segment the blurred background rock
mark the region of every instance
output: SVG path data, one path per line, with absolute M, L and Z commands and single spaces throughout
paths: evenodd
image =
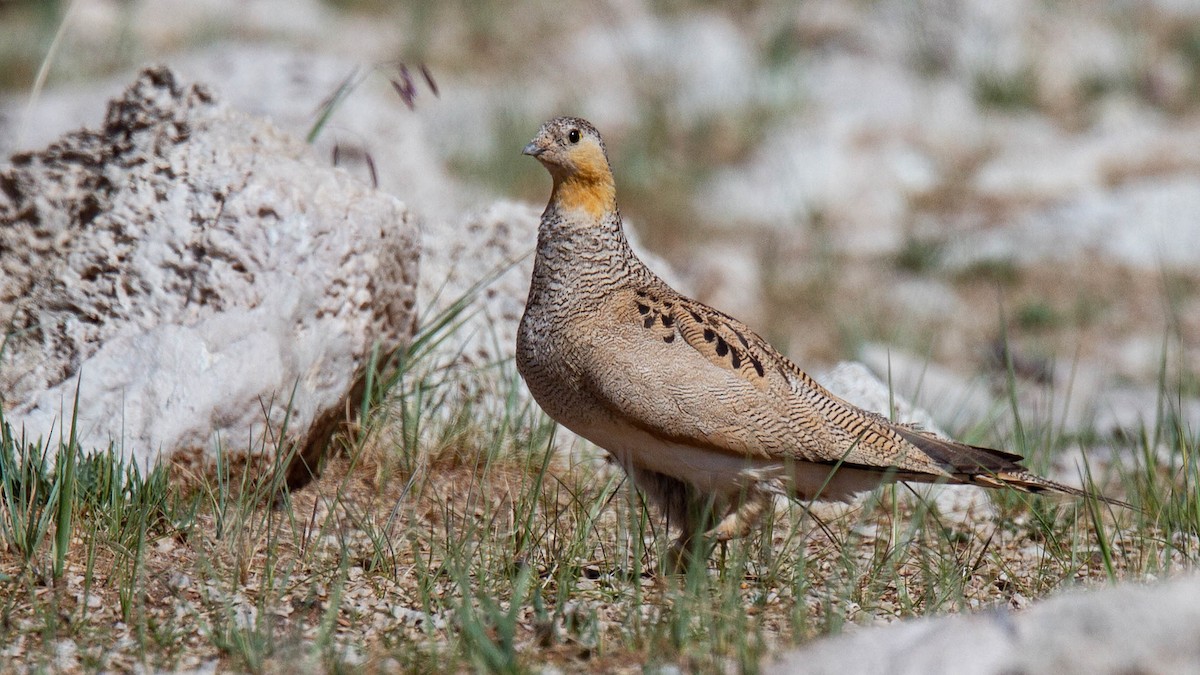
M 911 0 L 711 3 L 697 0 L 614 0 L 596 3 L 340 0 L 78 0 L 74 2 L 0 1 L 0 152 L 40 147 L 68 129 L 95 122 L 138 65 L 164 61 L 237 105 L 303 137 L 312 129 L 322 103 L 348 78 L 359 83 L 321 132 L 316 149 L 360 176 L 405 201 L 425 224 L 426 240 L 452 236 L 454 225 L 503 198 L 542 205 L 549 189 L 543 170 L 518 152 L 543 119 L 562 113 L 588 117 L 606 134 L 623 212 L 648 250 L 664 258 L 700 298 L 746 320 L 802 365 L 818 370 L 846 358 L 861 359 L 957 434 L 1004 413 L 1005 365 L 1011 362 L 1026 409 L 1083 435 L 1129 428 L 1161 411 L 1161 391 L 1200 425 L 1200 47 L 1200 2 Z M 425 64 L 434 82 L 415 76 L 416 101 L 411 111 L 391 89 L 399 64 Z M 422 262 L 422 288 L 435 290 L 448 273 Z M 45 88 L 35 86 L 45 63 Z

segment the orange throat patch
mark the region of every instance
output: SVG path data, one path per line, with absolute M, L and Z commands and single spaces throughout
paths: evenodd
M 599 218 L 612 209 L 615 199 L 615 190 L 611 180 L 606 183 L 586 183 L 576 180 L 565 180 L 555 189 L 555 198 L 560 208 L 564 210 L 580 210 L 595 218 Z
M 581 210 L 594 218 L 599 218 L 606 213 L 615 209 L 615 185 L 606 159 L 598 148 L 587 148 L 575 153 L 572 158 L 575 170 L 569 175 L 555 182 L 552 198 L 562 210 Z

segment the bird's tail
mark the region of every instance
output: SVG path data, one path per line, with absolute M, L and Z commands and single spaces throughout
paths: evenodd
M 970 445 L 938 437 L 925 431 L 903 426 L 895 428 L 902 437 L 923 452 L 959 481 L 991 488 L 1005 487 L 1033 494 L 1057 493 L 1097 500 L 1108 504 L 1134 510 L 1138 510 L 1126 502 L 1062 484 L 1039 476 L 1029 471 L 1019 464 L 1023 459 L 1020 455 L 984 447 Z
M 987 487 L 1005 487 L 1032 494 L 1044 494 L 1051 493 L 1064 494 L 1102 502 L 1110 505 L 1135 510 L 1139 510 L 1129 503 L 1086 490 L 1073 487 L 1041 477 L 1021 468 L 1013 470 L 1003 470 L 992 473 L 980 473 L 969 476 L 970 483 Z

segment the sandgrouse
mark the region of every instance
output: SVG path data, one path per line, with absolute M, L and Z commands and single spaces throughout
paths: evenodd
M 530 291 L 517 336 L 516 365 L 537 402 L 554 420 L 608 451 L 652 501 L 682 530 L 674 549 L 685 554 L 698 533 L 710 543 L 747 535 L 778 494 L 801 499 L 844 500 L 889 481 L 947 482 L 1081 495 L 1085 492 L 1034 475 L 1018 464 L 1022 456 L 944 439 L 859 408 L 831 394 L 739 320 L 674 291 L 636 256 L 625 238 L 606 149 L 597 129 L 581 118 L 561 117 L 546 121 L 522 152 L 539 160 L 553 177 L 553 189 L 540 223 Z

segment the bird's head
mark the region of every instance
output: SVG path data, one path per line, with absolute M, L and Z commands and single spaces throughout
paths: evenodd
M 592 124 L 581 118 L 559 116 L 544 123 L 530 143 L 525 146 L 522 153 L 538 159 L 549 172 L 554 180 L 554 191 L 550 200 L 561 208 L 580 208 L 597 217 L 615 205 L 615 187 L 604 145 L 599 133 Z

